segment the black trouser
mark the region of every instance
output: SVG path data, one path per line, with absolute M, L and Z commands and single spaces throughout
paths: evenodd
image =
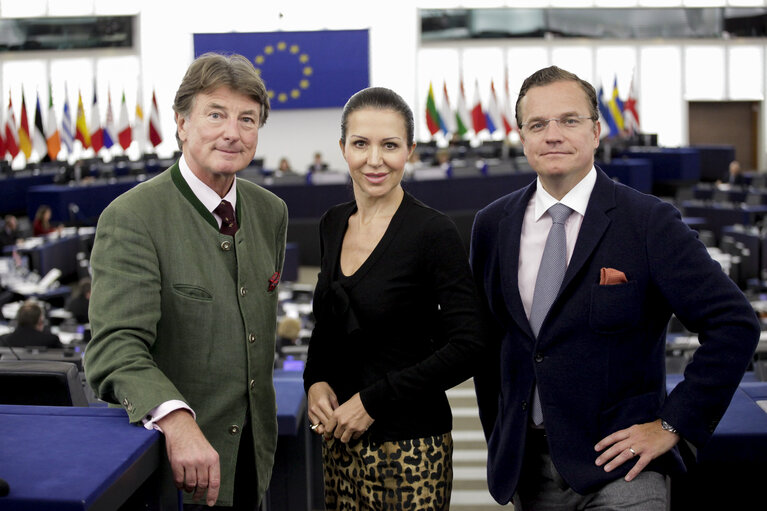
M 258 511 L 259 507 L 257 500 L 257 476 L 253 440 L 250 422 L 249 420 L 243 428 L 238 452 L 235 476 L 233 506 L 218 506 L 210 507 L 198 504 L 184 504 L 184 511 L 206 511 L 211 510 L 244 511 Z

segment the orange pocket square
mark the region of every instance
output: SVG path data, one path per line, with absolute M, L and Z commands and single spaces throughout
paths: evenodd
M 600 285 L 613 285 L 625 283 L 628 281 L 624 273 L 618 270 L 611 268 L 601 268 Z

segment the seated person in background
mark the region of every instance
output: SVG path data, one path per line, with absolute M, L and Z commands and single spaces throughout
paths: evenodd
M 742 171 L 740 164 L 737 160 L 733 160 L 729 165 L 728 172 L 728 183 L 732 185 L 741 186 L 746 186 L 747 184 L 746 179 Z
M 62 226 L 53 227 L 50 222 L 52 212 L 50 206 L 46 205 L 40 205 L 36 212 L 33 223 L 33 236 L 43 236 L 62 229 Z
M 17 347 L 38 346 L 52 348 L 61 348 L 63 347 L 57 335 L 51 333 L 45 330 L 44 316 L 42 307 L 33 301 L 27 301 L 19 308 L 16 318 L 16 327 L 14 331 L 0 337 L 0 345 L 4 346 Z
M 424 167 L 423 163 L 417 150 L 414 150 L 410 155 L 405 165 L 405 176 L 410 177 L 415 170 Z
M 309 166 L 308 171 L 309 173 L 316 172 L 325 171 L 328 169 L 328 165 L 322 161 L 322 155 L 319 151 L 314 154 L 314 159 L 313 163 Z
M 297 344 L 297 341 L 300 335 L 301 323 L 297 318 L 289 317 L 284 317 L 279 322 L 277 328 L 277 340 L 276 345 L 278 353 L 282 353 L 283 348 L 286 346 L 293 346 Z
M 292 169 L 289 162 L 287 158 L 283 157 L 280 161 L 278 168 L 277 176 L 284 175 L 293 175 L 296 173 Z
M 435 156 L 434 163 L 433 161 L 434 166 L 446 169 L 450 166 L 450 162 L 451 158 L 449 149 L 445 148 L 441 148 L 436 151 Z
M 10 214 L 5 216 L 2 230 L 0 230 L 0 248 L 6 246 L 15 245 L 19 237 L 18 222 L 16 217 Z
M 80 280 L 67 301 L 65 308 L 70 312 L 77 323 L 82 324 L 89 323 L 88 315 L 88 311 L 91 288 L 91 282 L 90 278 L 86 277 Z

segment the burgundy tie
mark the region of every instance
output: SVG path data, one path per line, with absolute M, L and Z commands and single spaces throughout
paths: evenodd
M 222 200 L 220 204 L 213 211 L 221 218 L 222 222 L 220 228 L 220 233 L 232 236 L 234 236 L 238 228 L 235 214 L 232 206 L 227 200 Z

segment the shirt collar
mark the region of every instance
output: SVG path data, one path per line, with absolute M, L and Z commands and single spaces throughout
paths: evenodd
M 543 187 L 540 181 L 540 177 L 537 178 L 537 185 L 534 197 L 535 209 L 535 221 L 539 220 L 551 206 L 559 202 L 569 207 L 576 212 L 584 216 L 586 211 L 591 194 L 595 185 L 597 176 L 595 167 L 593 166 L 586 176 L 559 201 L 549 194 Z
M 182 153 L 178 163 L 180 171 L 182 176 L 196 197 L 205 207 L 210 213 L 220 204 L 222 200 L 226 200 L 232 204 L 236 211 L 236 179 L 234 180 L 230 189 L 225 197 L 221 198 L 218 194 L 199 179 L 191 170 Z

